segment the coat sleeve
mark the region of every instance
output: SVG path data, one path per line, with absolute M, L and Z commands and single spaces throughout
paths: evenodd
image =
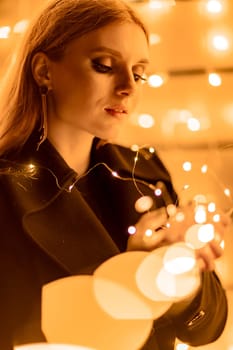
M 201 288 L 198 293 L 190 303 L 184 301 L 174 304 L 165 315 L 173 322 L 177 338 L 186 343 L 192 346 L 199 346 L 207 344 L 216 340 L 224 330 L 227 318 L 228 308 L 227 297 L 219 279 L 215 272 L 202 272 L 202 281 Z

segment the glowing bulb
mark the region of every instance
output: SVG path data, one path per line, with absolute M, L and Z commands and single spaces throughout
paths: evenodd
M 216 73 L 210 73 L 208 76 L 208 80 L 210 84 L 211 85 L 216 87 L 221 85 L 222 83 L 222 79 L 220 75 Z
M 119 177 L 117 172 L 115 171 L 113 171 L 112 174 L 114 177 Z
M 192 168 L 192 163 L 188 161 L 187 161 L 183 163 L 183 167 L 184 171 L 188 171 L 187 172 L 191 170 Z
M 148 81 L 147 81 L 149 86 L 156 88 L 162 86 L 164 83 L 164 79 L 161 75 L 153 74 L 148 77 Z
M 222 3 L 218 0 L 209 0 L 206 5 L 206 8 L 208 12 L 213 13 L 219 13 L 221 12 L 223 8 Z
M 132 235 L 136 233 L 136 227 L 134 226 L 129 226 L 128 228 L 128 232 L 131 236 Z
M 2 26 L 4 27 L 0 27 L 0 39 L 7 39 L 9 36 L 11 29 L 11 27 L 9 26 Z
M 208 169 L 208 167 L 205 163 L 201 168 L 201 172 L 204 173 L 206 173 Z
M 139 198 L 135 203 L 135 207 L 136 211 L 142 213 L 148 210 L 152 207 L 153 203 L 153 199 L 149 196 L 143 196 Z
M 225 195 L 229 197 L 230 197 L 231 194 L 229 189 L 227 187 L 224 191 Z
M 209 242 L 214 239 L 214 226 L 211 224 L 207 224 L 200 226 L 200 228 L 198 230 L 198 239 L 202 242 L 206 243 Z
M 200 126 L 200 121 L 197 119 L 193 117 L 192 117 L 188 119 L 187 124 L 188 129 L 192 131 L 196 131 L 200 130 L 201 124 Z
M 227 37 L 223 35 L 215 35 L 212 42 L 215 49 L 221 51 L 225 51 L 229 49 L 229 41 Z
M 146 128 L 151 128 L 154 124 L 155 123 L 154 120 L 153 116 L 149 114 L 143 114 L 139 115 L 138 119 L 138 123 L 141 127 Z
M 162 194 L 162 190 L 160 189 L 156 189 L 154 192 L 156 196 L 160 196 Z
M 145 236 L 147 237 L 151 237 L 153 234 L 153 230 L 151 229 L 147 229 L 145 232 Z

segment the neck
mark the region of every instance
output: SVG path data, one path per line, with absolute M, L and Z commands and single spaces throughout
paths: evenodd
M 73 169 L 80 175 L 84 174 L 88 169 L 90 161 L 90 157 L 92 144 L 93 140 L 93 136 L 85 132 L 76 132 L 71 134 L 62 132 L 62 134 L 57 132 L 57 130 L 53 130 L 49 132 L 48 137 L 50 141 L 57 150 L 61 155 L 68 165 Z

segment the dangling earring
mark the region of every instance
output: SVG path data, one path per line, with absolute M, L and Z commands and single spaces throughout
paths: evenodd
M 37 150 L 39 149 L 40 145 L 44 142 L 47 137 L 47 101 L 48 87 L 44 85 L 40 87 L 40 91 L 42 107 L 41 122 L 40 129 L 39 127 L 39 132 L 40 136 L 39 141 L 37 145 Z

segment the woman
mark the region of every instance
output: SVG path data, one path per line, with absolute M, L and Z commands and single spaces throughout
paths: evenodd
M 53 0 L 41 13 L 29 29 L 0 100 L 3 104 L 1 110 L 1 194 L 0 201 L 1 211 L 0 266 L 1 286 L 0 290 L 1 312 L 0 349 L 11 350 L 15 344 L 45 341 L 40 325 L 41 288 L 45 284 L 56 279 L 75 274 L 91 274 L 97 266 L 110 257 L 126 250 L 151 250 L 162 245 L 182 240 L 184 229 L 178 224 L 166 229 L 167 216 L 165 208 L 167 202 L 158 197 L 149 213 L 141 214 L 134 210 L 135 201 L 143 195 L 152 196 L 157 183 L 162 182 L 167 188 L 169 201 L 175 203 L 177 199 L 168 173 L 158 156 L 143 149 L 136 155 L 138 160 L 135 165 L 135 152 L 121 146 L 112 144 L 106 141 L 115 138 L 121 126 L 135 107 L 139 97 L 146 67 L 149 60 L 147 31 L 137 15 L 121 0 Z M 214 341 L 221 333 L 226 322 L 227 306 L 225 294 L 220 283 L 213 270 L 215 259 L 223 253 L 217 241 L 212 241 L 196 253 L 203 273 L 203 285 L 193 299 L 175 304 L 163 317 L 155 321 L 154 331 L 143 349 L 173 349 L 176 336 L 194 346 Z M 147 227 L 157 232 L 152 240 L 144 240 Z M 129 225 L 135 225 L 136 233 L 128 238 Z M 227 223 L 223 221 L 219 224 L 219 232 L 223 234 Z

